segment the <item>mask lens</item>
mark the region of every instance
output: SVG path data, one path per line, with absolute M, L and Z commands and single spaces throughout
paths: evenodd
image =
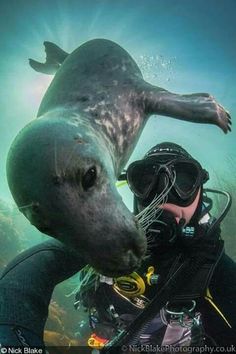
M 174 165 L 176 176 L 175 184 L 177 189 L 182 195 L 182 197 L 188 197 L 192 195 L 195 191 L 199 184 L 200 171 L 198 167 L 195 163 L 184 161 L 176 161 Z
M 155 171 L 156 169 L 154 165 L 152 164 L 147 163 L 143 162 L 133 162 L 129 167 L 127 171 L 127 178 L 130 188 L 137 197 L 144 198 L 146 197 L 151 189 L 153 184 L 155 180 Z

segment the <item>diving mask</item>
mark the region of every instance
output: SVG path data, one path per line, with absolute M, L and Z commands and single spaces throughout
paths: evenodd
M 127 180 L 130 188 L 137 198 L 146 200 L 154 190 L 158 194 L 158 183 L 162 175 L 166 176 L 165 180 L 172 184 L 172 188 L 180 199 L 184 201 L 191 199 L 196 193 L 199 187 L 209 179 L 208 174 L 206 170 L 202 169 L 201 165 L 195 160 L 182 157 L 176 157 L 170 160 L 160 159 L 158 159 L 154 156 L 131 163 L 127 170 Z

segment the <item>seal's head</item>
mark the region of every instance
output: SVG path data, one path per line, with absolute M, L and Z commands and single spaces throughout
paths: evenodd
M 81 254 L 85 261 L 105 275 L 117 275 L 130 272 L 139 265 L 142 257 L 146 250 L 146 241 L 134 218 L 123 202 L 115 187 L 115 179 L 112 159 L 103 139 L 89 127 L 89 131 L 84 122 L 80 124 L 61 117 L 55 118 L 44 116 L 27 125 L 16 137 L 9 152 L 7 164 L 7 174 L 9 186 L 16 203 L 19 208 L 34 226 L 44 233 L 54 237 L 68 244 Z

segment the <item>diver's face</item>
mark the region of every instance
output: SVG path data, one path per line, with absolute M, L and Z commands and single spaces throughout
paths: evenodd
M 199 188 L 195 198 L 193 202 L 189 205 L 185 207 L 176 204 L 170 203 L 164 203 L 163 205 L 159 206 L 159 208 L 170 212 L 174 215 L 176 221 L 178 224 L 180 220 L 183 219 L 185 220 L 185 225 L 187 225 L 190 221 L 194 214 L 198 206 L 200 200 L 201 188 Z
M 168 202 L 161 205 L 157 205 L 157 208 L 171 212 L 175 218 L 175 219 L 178 224 L 180 220 L 183 219 L 185 220 L 185 225 L 187 225 L 190 221 L 194 214 L 198 206 L 200 200 L 201 188 L 199 188 L 196 194 L 196 196 L 192 203 L 187 206 L 182 206 L 175 203 Z M 138 202 L 137 204 L 137 208 L 139 213 L 145 209 L 146 208 L 148 208 L 148 206 L 144 206 L 142 203 Z

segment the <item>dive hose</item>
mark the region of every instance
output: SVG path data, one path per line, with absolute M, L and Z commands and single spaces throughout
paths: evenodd
M 157 293 L 153 299 L 128 327 L 127 329 L 123 330 L 103 347 L 100 352 L 102 354 L 118 353 L 123 346 L 127 346 L 133 344 L 136 340 L 136 344 L 139 335 L 147 325 L 165 305 L 168 300 L 170 300 L 177 291 L 180 290 L 184 283 L 188 281 L 198 270 L 202 265 L 205 258 L 205 254 L 200 257 L 190 257 L 185 260 L 177 269 L 174 273 L 167 281 Z

